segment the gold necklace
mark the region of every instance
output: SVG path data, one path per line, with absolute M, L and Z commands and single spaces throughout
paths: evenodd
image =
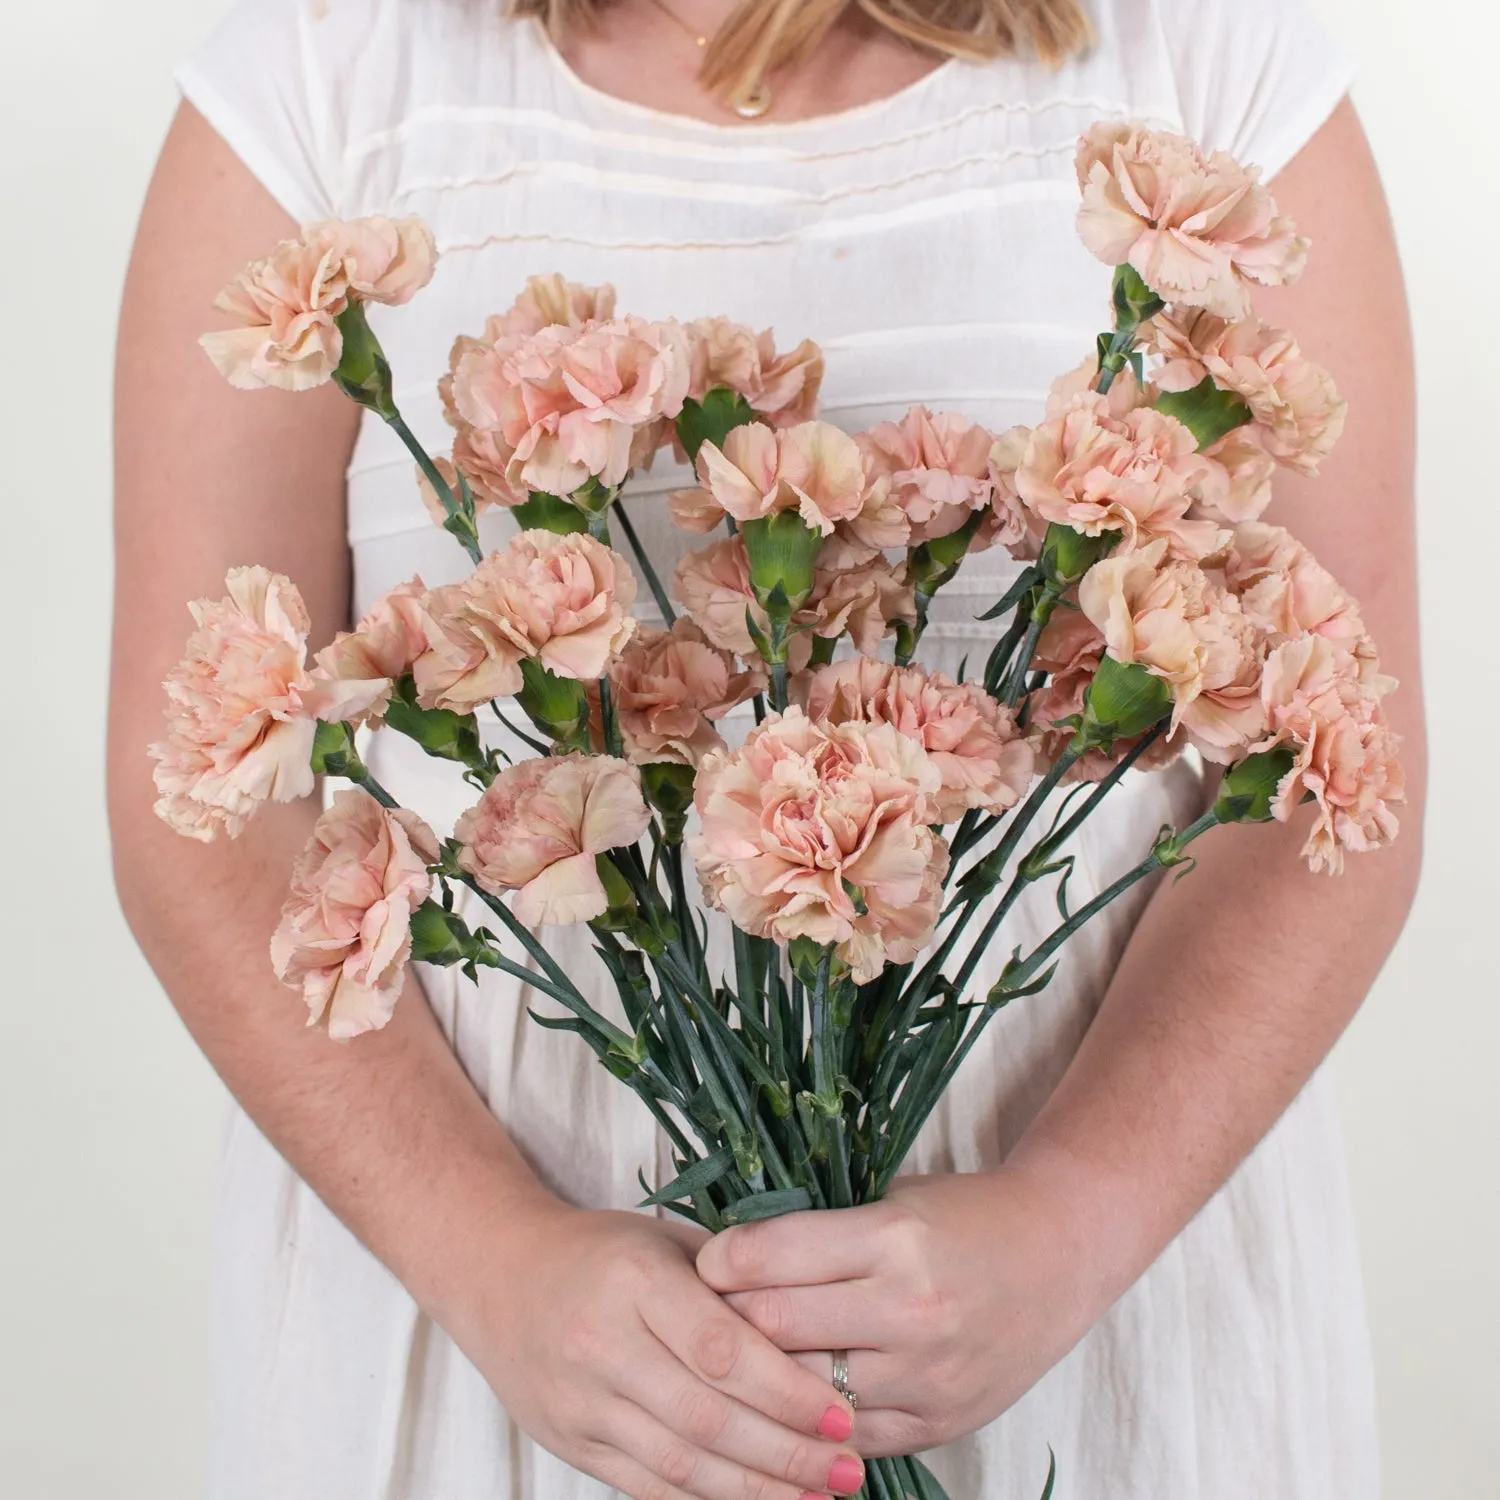
M 732 107 L 741 118 L 754 119 L 761 117 L 769 110 L 772 102 L 771 92 L 763 81 L 758 81 L 739 99 L 733 102 Z M 708 46 L 709 38 L 697 31 L 662 0 L 651 0 L 652 4 L 675 25 L 689 36 L 700 50 Z

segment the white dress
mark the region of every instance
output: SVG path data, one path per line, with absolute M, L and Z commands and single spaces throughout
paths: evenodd
M 500 0 L 245 0 L 179 74 L 184 93 L 296 219 L 419 212 L 433 228 L 443 257 L 432 286 L 406 309 L 373 311 L 410 425 L 436 450 L 448 442 L 435 389 L 452 338 L 508 304 L 531 272 L 616 285 L 621 309 L 649 317 L 721 314 L 775 330 L 784 347 L 810 335 L 827 351 L 825 416 L 855 431 L 919 403 L 965 413 L 997 430 L 1037 418 L 1049 380 L 1083 358 L 1105 317 L 1109 273 L 1077 244 L 1071 154 L 1078 133 L 1097 118 L 1132 118 L 1180 130 L 1276 172 L 1322 123 L 1348 87 L 1350 67 L 1298 0 L 1095 0 L 1098 47 L 1062 68 L 951 62 L 888 100 L 806 123 L 719 126 L 668 116 L 603 95 L 576 78 L 534 25 L 502 20 Z M 1220 1194 L 1082 1344 L 996 1424 L 932 1456 L 956 1500 L 1035 1500 L 1053 1445 L 1062 1495 L 1077 1500 L 1374 1500 L 1378 1490 L 1368 1351 L 1339 1145 L 1327 1082 L 1320 1075 Z M 609 1492 L 530 1442 L 499 1407 L 477 1373 L 240 1114 L 228 1129 L 216 1257 L 212 1500 L 600 1500 Z M 477 990 L 449 971 L 424 974 L 430 1002 L 471 1078 L 550 1184 L 576 1203 L 628 1207 L 667 1163 L 648 1115 L 574 1037 L 537 1028 L 516 982 L 489 974 Z M 1075 940 L 1050 991 L 998 1017 L 919 1143 L 913 1168 L 971 1170 L 997 1164 L 1064 1071 L 1141 908 L 1125 901 Z M 349 473 L 348 520 L 357 609 L 417 571 L 432 585 L 464 571 L 461 550 L 426 520 L 405 453 L 378 421 L 365 423 Z M 1085 830 L 1073 890 L 1078 901 L 1136 861 L 1159 826 L 1190 812 L 1196 776 L 1184 763 L 1164 775 L 1133 777 Z M 1003 589 L 1010 564 L 998 548 L 975 561 L 942 599 L 922 659 L 951 672 L 990 636 L 972 617 Z M 376 775 L 404 802 L 444 829 L 467 800 L 459 779 L 392 736 L 371 750 Z M 677 544 L 663 524 L 662 494 L 683 478 L 666 465 L 635 486 L 634 514 L 667 575 Z M 1050 927 L 1050 896 L 1015 915 L 996 957 Z M 609 1003 L 591 955 L 575 950 L 569 966 Z

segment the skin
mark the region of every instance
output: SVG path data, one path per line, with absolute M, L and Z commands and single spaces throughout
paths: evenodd
M 185 105 L 170 132 L 144 211 L 122 309 L 117 390 L 117 582 L 108 787 L 117 879 L 128 919 L 189 1029 L 242 1105 L 297 1171 L 454 1338 L 524 1429 L 568 1461 L 639 1500 L 781 1500 L 857 1487 L 851 1456 L 911 1451 L 971 1430 L 1007 1408 L 1089 1328 L 1223 1181 L 1310 1075 L 1356 1008 L 1402 923 L 1417 875 L 1422 765 L 1412 568 L 1410 363 L 1400 279 L 1378 184 L 1354 114 L 1344 106 L 1277 182 L 1277 197 L 1319 247 L 1302 283 L 1259 299 L 1264 317 L 1295 327 L 1308 353 L 1333 367 L 1352 404 L 1348 432 L 1304 510 L 1301 480 L 1281 484 L 1299 534 L 1354 591 L 1403 691 L 1390 705 L 1406 742 L 1412 797 L 1401 842 L 1334 881 L 1304 875 L 1294 857 L 1300 830 L 1221 830 L 1198 846 L 1201 866 L 1188 883 L 1159 889 L 1074 1064 L 1012 1158 L 995 1174 L 904 1181 L 884 1204 L 732 1230 L 712 1241 L 683 1225 L 562 1204 L 540 1184 L 464 1076 L 413 980 L 389 1027 L 348 1048 L 302 1028 L 300 998 L 274 983 L 264 956 L 291 864 L 317 816 L 314 805 L 268 807 L 236 844 L 195 845 L 156 821 L 144 745 L 160 733 L 160 682 L 183 648 L 187 598 L 221 595 L 225 569 L 253 559 L 295 577 L 311 609 L 315 647 L 348 621 L 350 561 L 344 537 L 343 475 L 356 430 L 356 413 L 331 387 L 301 395 L 232 392 L 195 346 L 213 296 L 235 270 L 295 227 L 198 115 Z M 696 49 L 648 0 L 620 0 L 599 31 L 567 46 L 568 61 L 594 86 L 674 112 L 732 120 L 693 84 Z M 936 65 L 853 17 L 794 75 L 777 81 L 774 118 L 795 118 L 882 98 Z M 849 1411 L 828 1387 L 828 1348 L 847 1347 L 862 1406 L 852 1448 Z M 682 0 L 678 14 L 709 30 L 728 6 Z M 1265 934 L 1275 934 L 1277 965 L 1263 964 Z

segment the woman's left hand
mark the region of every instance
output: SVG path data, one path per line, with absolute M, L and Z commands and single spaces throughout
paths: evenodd
M 1102 1311 L 1098 1278 L 1081 1251 L 1086 1239 L 1062 1202 L 1039 1178 L 1017 1168 L 988 1173 L 900 1179 L 882 1202 L 852 1209 L 806 1212 L 728 1229 L 704 1245 L 696 1259 L 700 1276 L 770 1340 L 827 1378 L 832 1350 L 849 1350 L 849 1385 L 859 1398 L 853 1446 L 865 1457 L 912 1454 L 974 1430 L 999 1416 L 1072 1347 Z

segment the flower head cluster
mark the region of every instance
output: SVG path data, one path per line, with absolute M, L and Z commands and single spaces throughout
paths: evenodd
M 887 723 L 921 744 L 939 772 L 941 784 L 934 798 L 938 823 L 952 823 L 970 807 L 998 813 L 1016 805 L 1030 785 L 1035 757 L 1031 746 L 1019 731 L 1014 714 L 976 683 L 958 684 L 946 675 L 890 665 L 866 656 L 819 669 L 797 685 L 798 696 L 809 718 L 818 724 Z
M 429 867 L 440 855 L 435 835 L 417 815 L 404 809 L 386 809 L 362 789 L 339 792 L 319 820 L 310 841 L 294 867 L 290 892 L 271 942 L 272 964 L 279 979 L 302 992 L 309 1013 L 308 1025 L 323 1025 L 333 1039 L 343 1040 L 383 1026 L 390 1020 L 405 980 L 405 966 L 411 952 L 410 916 L 430 895 Z
M 274 387 L 296 391 L 327 383 L 340 363 L 344 339 L 336 320 L 353 301 L 403 305 L 431 280 L 437 256 L 430 230 L 415 216 L 398 221 L 374 216 L 347 222 L 333 221 L 312 225 L 242 271 L 219 295 L 214 306 L 232 317 L 237 327 L 205 334 L 199 341 L 220 372 L 237 388 Z
M 771 330 L 756 331 L 723 317 L 697 319 L 685 327 L 691 352 L 691 372 L 688 395 L 699 402 L 714 388 L 727 388 L 743 398 L 756 414 L 777 427 L 798 425 L 813 419 L 824 374 L 823 353 L 812 340 L 804 340 L 787 354 L 777 355 Z
M 698 774 L 694 797 L 703 830 L 688 842 L 708 899 L 746 932 L 785 943 L 802 936 L 835 947 L 858 983 L 873 979 L 887 963 L 914 959 L 936 924 L 948 859 L 947 846 L 931 830 L 942 774 L 917 740 L 887 723 L 816 724 L 795 707 L 757 727 L 737 753 L 715 752 L 706 758 Z
M 747 654 L 747 666 L 738 666 L 732 652 L 712 644 L 692 621 L 678 619 L 670 630 L 640 630 L 622 650 L 610 673 L 614 707 L 626 757 L 632 764 L 672 763 L 696 767 L 708 752 L 724 748 L 724 741 L 714 724 L 732 708 L 765 689 L 765 671 L 758 658 Z
M 635 767 L 608 756 L 535 757 L 501 771 L 476 805 L 461 815 L 454 834 L 461 846 L 458 863 L 494 896 L 512 893 L 515 916 L 530 927 L 592 921 L 606 912 L 609 902 L 597 866 L 597 856 L 639 840 L 651 820 Z
M 312 792 L 310 759 L 314 736 L 313 683 L 305 667 L 309 619 L 300 595 L 291 581 L 260 566 L 233 569 L 226 578 L 227 597 L 217 601 L 200 599 L 189 606 L 197 627 L 188 640 L 185 657 L 167 677 L 167 737 L 150 747 L 159 799 L 154 810 L 178 832 L 207 843 L 221 831 L 237 837 L 258 807 L 267 800 L 290 801 Z
M 424 619 L 428 592 L 418 576 L 379 597 L 352 632 L 342 632 L 315 656 L 313 701 L 318 718 L 328 721 L 376 725 L 381 723 L 395 685 L 429 648 Z
M 1254 168 L 1244 168 L 1224 152 L 1206 153 L 1184 136 L 1123 123 L 1100 122 L 1081 137 L 1074 164 L 1083 199 L 1076 225 L 1086 247 L 1110 266 L 1128 264 L 1164 302 L 1207 309 L 1225 318 L 1241 318 L 1249 312 L 1248 282 L 1274 286 L 1295 279 L 1305 264 L 1307 245 L 1277 208 Z
M 558 677 L 590 682 L 603 676 L 637 627 L 628 610 L 636 595 L 635 577 L 620 555 L 585 534 L 557 535 L 543 530 L 520 532 L 505 549 L 487 556 L 464 582 L 432 590 L 425 598 L 421 624 L 427 648 L 412 664 L 421 706 L 468 712 L 495 697 L 513 695 L 522 688 L 521 660 L 534 659 Z
M 880 514 L 894 513 L 905 520 L 905 533 L 896 544 L 915 545 L 952 534 L 966 524 L 973 513 L 988 508 L 995 488 L 989 458 L 996 439 L 984 427 L 952 412 L 935 414 L 917 405 L 898 422 L 882 422 L 857 439 L 864 458 L 867 488 L 881 503 L 870 507 Z M 892 541 L 871 537 L 874 546 L 891 546 Z

